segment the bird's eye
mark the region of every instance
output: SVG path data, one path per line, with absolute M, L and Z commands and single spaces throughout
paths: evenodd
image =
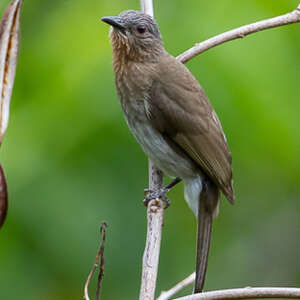
M 144 25 L 140 25 L 137 27 L 137 31 L 141 34 L 145 33 L 146 31 L 146 27 Z

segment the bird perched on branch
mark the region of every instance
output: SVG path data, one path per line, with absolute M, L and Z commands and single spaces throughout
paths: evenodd
M 235 202 L 232 184 L 231 154 L 220 122 L 207 97 L 201 86 L 186 67 L 172 56 L 164 49 L 158 27 L 152 17 L 137 11 L 127 10 L 114 17 L 103 17 L 102 20 L 112 26 L 110 36 L 113 49 L 113 66 L 115 74 L 115 82 L 121 104 L 126 120 L 131 131 L 145 152 L 157 167 L 169 176 L 176 177 L 175 181 L 158 193 L 163 199 L 170 188 L 183 179 L 185 198 L 188 204 L 198 218 L 198 229 L 195 292 L 201 292 L 203 288 L 208 257 L 213 216 L 218 214 L 220 190 L 231 203 Z M 157 197 L 156 193 L 148 195 L 148 199 Z

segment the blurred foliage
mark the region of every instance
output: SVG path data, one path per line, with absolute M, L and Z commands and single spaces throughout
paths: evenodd
M 147 186 L 147 160 L 127 128 L 115 93 L 107 25 L 98 21 L 101 16 L 118 14 L 122 9 L 139 9 L 139 1 L 54 0 L 48 1 L 33 0 L 24 2 L 22 14 L 22 44 L 12 102 L 10 123 L 1 151 L 0 157 L 7 174 L 10 200 L 8 220 L 0 234 L 0 299 L 49 300 L 82 299 L 84 282 L 95 257 L 99 241 L 99 227 L 102 220 L 109 222 L 106 250 L 106 267 L 103 285 L 103 299 L 137 299 L 139 288 L 141 263 L 146 231 L 145 209 L 142 204 L 143 188 Z M 204 87 L 221 120 L 233 154 L 236 205 L 232 207 L 224 200 L 219 218 L 215 222 L 206 289 L 252 286 L 300 286 L 300 200 L 300 137 L 299 122 L 300 106 L 299 91 L 300 69 L 300 23 L 263 32 L 215 48 L 192 60 L 188 66 Z M 224 31 L 247 23 L 288 12 L 297 6 L 298 0 L 279 0 L 209 1 L 155 1 L 155 12 L 167 50 L 176 56 L 197 42 Z M 166 211 L 160 265 L 158 291 L 168 288 L 194 270 L 195 220 L 183 199 L 182 185 L 170 192 L 172 206 Z M 1 13 L 10 1 L 2 0 L 0 6 Z

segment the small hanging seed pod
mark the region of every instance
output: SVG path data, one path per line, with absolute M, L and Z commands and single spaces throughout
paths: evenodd
M 3 137 L 8 126 L 10 102 L 14 81 L 16 69 L 19 45 L 19 29 L 20 11 L 22 0 L 14 0 L 9 6 L 5 12 L 0 25 L 0 144 L 2 143 Z M 0 228 L 3 224 L 7 213 L 8 204 L 7 197 L 7 189 L 5 176 L 2 168 L 0 164 Z

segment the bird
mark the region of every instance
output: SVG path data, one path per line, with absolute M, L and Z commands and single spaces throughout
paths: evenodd
M 194 293 L 202 292 L 204 284 L 210 245 L 213 218 L 217 216 L 219 211 L 220 196 L 221 191 L 232 205 L 234 201 L 234 193 L 232 175 L 232 156 L 219 119 L 202 87 L 189 70 L 179 61 L 165 50 L 157 23 L 150 15 L 134 10 L 126 10 L 115 16 L 102 17 L 101 20 L 111 26 L 110 33 L 113 55 L 113 67 L 117 92 L 125 118 L 130 130 L 146 154 L 154 164 L 158 168 L 171 177 L 176 178 L 167 186 L 159 191 L 162 198 L 167 199 L 165 195 L 177 182 L 184 181 L 184 196 L 189 206 L 194 213 L 198 220 L 197 232 L 196 275 Z M 154 198 L 158 195 L 149 193 L 147 199 Z

